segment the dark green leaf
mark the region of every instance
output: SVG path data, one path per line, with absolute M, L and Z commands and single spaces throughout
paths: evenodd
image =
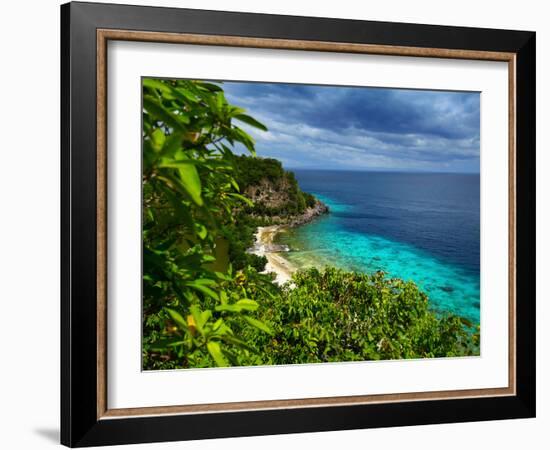
M 180 314 L 176 311 L 170 308 L 165 308 L 165 309 L 168 313 L 174 322 L 183 330 L 187 330 L 188 328 L 187 323 Z
M 263 322 L 249 316 L 243 316 L 246 321 L 252 326 L 271 335 L 273 334 L 273 332 L 269 326 L 268 326 Z
M 267 127 L 252 117 L 248 115 L 244 114 L 238 114 L 234 116 L 234 118 L 251 126 L 259 129 L 263 131 L 268 131 Z
M 169 127 L 173 128 L 174 130 L 182 132 L 186 131 L 180 119 L 161 105 L 153 97 L 149 96 L 144 96 L 143 101 L 143 105 L 145 110 L 152 116 L 153 120 L 157 120 L 163 122 Z

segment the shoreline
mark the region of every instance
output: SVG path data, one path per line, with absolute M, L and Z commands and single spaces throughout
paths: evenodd
M 265 256 L 267 260 L 264 270 L 260 273 L 275 273 L 274 283 L 282 285 L 290 281 L 294 272 L 299 269 L 280 254 L 290 250 L 288 246 L 277 244 L 274 241 L 276 236 L 280 233 L 285 231 L 289 228 L 297 227 L 308 223 L 320 216 L 329 212 L 329 208 L 323 202 L 316 200 L 314 206 L 307 208 L 302 215 L 292 216 L 285 222 L 287 223 L 257 227 L 254 245 L 249 252 L 258 256 Z
M 287 247 L 275 244 L 274 239 L 279 233 L 285 230 L 287 226 L 283 225 L 271 225 L 257 228 L 255 235 L 255 241 L 254 246 L 251 252 L 256 255 L 266 257 L 267 261 L 263 273 L 275 273 L 275 277 L 274 282 L 280 286 L 291 280 L 293 273 L 298 269 L 280 254 L 281 252 L 288 251 Z

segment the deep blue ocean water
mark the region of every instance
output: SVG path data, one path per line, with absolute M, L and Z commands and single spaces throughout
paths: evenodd
M 294 170 L 297 179 L 302 190 L 312 193 L 329 206 L 331 213 L 311 223 L 280 234 L 279 241 L 290 246 L 287 258 L 298 267 L 333 265 L 344 269 L 365 272 L 383 270 L 390 276 L 414 281 L 428 294 L 431 306 L 435 311 L 456 313 L 478 324 L 480 317 L 480 206 L 479 174 L 406 173 Z

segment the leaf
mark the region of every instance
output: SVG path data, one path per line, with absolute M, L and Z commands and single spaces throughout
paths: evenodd
M 207 278 L 203 278 L 199 279 L 193 280 L 193 282 L 201 285 L 212 286 L 217 286 L 217 282 L 215 280 Z
M 196 329 L 202 334 L 204 333 L 203 327 L 206 322 L 208 321 L 209 317 L 203 314 L 207 312 L 212 313 L 208 310 L 204 312 L 202 312 L 200 308 L 198 306 L 194 305 L 190 307 L 191 314 L 193 319 L 194 320 Z
M 216 328 L 213 327 L 213 332 L 212 336 L 215 336 L 223 338 L 222 339 L 226 336 L 232 336 L 233 332 L 227 324 L 223 322 L 223 319 L 219 319 L 216 323 Z
M 232 278 L 229 276 L 221 272 L 217 271 L 213 273 L 215 274 L 215 276 L 220 279 L 226 281 L 232 281 Z
M 212 311 L 210 310 L 206 310 L 201 313 L 200 322 L 200 326 L 203 327 L 205 327 L 204 326 L 212 316 Z
M 186 331 L 188 329 L 188 325 L 184 318 L 181 315 L 181 314 L 174 310 L 169 308 L 165 308 L 165 309 L 176 324 L 180 326 L 180 328 Z
M 186 100 L 190 101 L 194 103 L 198 103 L 199 101 L 195 95 L 187 89 L 183 88 L 176 88 L 174 89 L 177 95 L 179 93 L 179 97 Z
M 238 114 L 234 116 L 234 118 L 251 126 L 259 129 L 263 131 L 268 131 L 268 128 L 264 125 L 252 117 L 245 114 Z
M 224 319 L 220 318 L 214 324 L 212 328 L 213 331 L 217 331 L 221 326 L 223 324 L 223 320 Z
M 227 293 L 224 291 L 220 291 L 220 300 L 222 303 L 223 304 L 227 304 L 228 298 Z
M 203 240 L 207 237 L 208 233 L 208 232 L 207 228 L 204 225 L 197 223 L 195 225 L 195 230 L 200 239 Z
M 165 168 L 177 168 L 179 173 L 179 177 L 183 188 L 197 205 L 202 206 L 203 202 L 201 195 L 201 181 L 197 170 L 195 166 L 196 162 L 189 160 L 173 160 L 169 162 L 164 162 L 158 166 Z
M 190 119 L 188 113 L 181 110 L 177 110 L 174 112 L 174 116 L 180 121 L 187 125 L 188 124 L 190 123 Z
M 248 198 L 240 194 L 234 193 L 229 193 L 226 195 L 237 198 L 241 200 L 247 204 L 248 206 L 252 207 L 254 206 L 254 202 Z
M 221 348 L 218 342 L 212 341 L 211 341 L 207 343 L 207 348 L 210 354 L 214 360 L 216 364 L 220 367 L 225 367 L 229 366 L 229 365 L 225 357 L 222 352 Z
M 223 90 L 222 92 L 218 92 L 216 95 L 216 107 L 219 112 L 223 111 L 224 100 Z
M 196 166 L 200 164 L 198 161 L 193 160 L 185 158 L 186 159 L 181 159 L 163 158 L 158 165 L 159 167 L 164 168 L 173 168 L 177 169 L 191 165 Z
M 162 129 L 158 128 L 152 133 L 151 138 L 152 146 L 154 150 L 158 152 L 162 149 L 164 144 L 166 140 L 166 136 Z
M 207 287 L 201 284 L 191 281 L 189 281 L 184 283 L 185 285 L 193 288 L 201 292 L 206 295 L 207 295 L 216 300 L 218 300 L 218 295 L 214 291 Z
M 243 309 L 234 304 L 223 304 L 215 307 L 215 311 L 220 312 L 239 312 Z
M 185 342 L 180 339 L 182 338 L 175 338 L 177 339 L 171 338 L 173 339 L 161 339 L 158 341 L 150 345 L 151 350 L 156 351 L 160 351 L 169 349 L 183 344 Z
M 228 105 L 228 108 L 230 112 L 231 116 L 234 116 L 245 113 L 247 111 L 243 108 L 242 108 L 232 105 Z
M 204 263 L 208 263 L 216 261 L 216 258 L 214 256 L 210 255 L 203 255 L 202 258 L 202 262 Z
M 234 190 L 240 191 L 240 188 L 238 184 L 235 179 L 231 178 L 230 177 L 230 181 L 231 185 L 236 189 Z
M 242 299 L 236 302 L 236 304 L 244 310 L 250 311 L 254 311 L 258 309 L 259 306 L 257 302 L 253 300 L 249 299 Z
M 224 342 L 228 342 L 238 346 L 239 347 L 247 350 L 251 352 L 251 353 L 258 354 L 258 350 L 248 344 L 244 341 L 233 336 L 226 334 L 220 337 Z
M 239 312 L 243 311 L 253 311 L 257 310 L 259 306 L 257 302 L 253 300 L 249 299 L 242 299 L 233 304 L 227 304 L 223 303 L 215 307 L 216 312 L 217 311 Z
M 200 84 L 198 84 L 198 86 L 203 87 L 209 90 L 209 91 L 216 92 L 223 91 L 221 87 L 212 83 L 204 82 L 200 82 Z
M 179 172 L 182 184 L 192 199 L 197 205 L 202 206 L 203 202 L 201 195 L 201 181 L 195 166 L 193 165 L 187 165 L 179 168 Z
M 243 316 L 246 321 L 252 326 L 260 330 L 265 332 L 270 335 L 273 335 L 273 332 L 270 327 L 269 327 L 264 323 L 261 321 L 256 319 L 249 316 Z
M 237 140 L 243 144 L 254 157 L 256 154 L 254 145 L 254 141 L 252 137 L 248 135 L 245 131 L 237 127 L 232 129 L 233 136 L 235 140 Z
M 164 94 L 170 94 L 171 89 L 170 86 L 162 82 L 161 80 L 149 78 L 144 78 L 142 82 L 144 87 L 161 90 L 160 91 Z
M 150 96 L 143 96 L 143 106 L 146 111 L 156 120 L 162 121 L 163 123 L 177 131 L 183 132 L 187 130 L 186 129 L 175 115 L 166 109 L 156 100 Z
M 167 137 L 162 150 L 162 156 L 167 157 L 172 157 L 176 151 L 178 151 L 182 146 L 182 132 L 175 132 Z

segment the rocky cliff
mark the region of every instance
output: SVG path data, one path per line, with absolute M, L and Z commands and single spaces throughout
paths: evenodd
M 256 217 L 261 217 L 274 224 L 285 224 L 291 226 L 297 226 L 309 222 L 319 216 L 328 212 L 328 207 L 312 195 L 302 191 L 293 173 L 283 169 L 279 161 L 272 159 L 252 158 L 243 156 L 238 158 L 237 171 L 237 180 L 243 194 L 254 202 L 254 206 L 246 209 L 246 213 Z

